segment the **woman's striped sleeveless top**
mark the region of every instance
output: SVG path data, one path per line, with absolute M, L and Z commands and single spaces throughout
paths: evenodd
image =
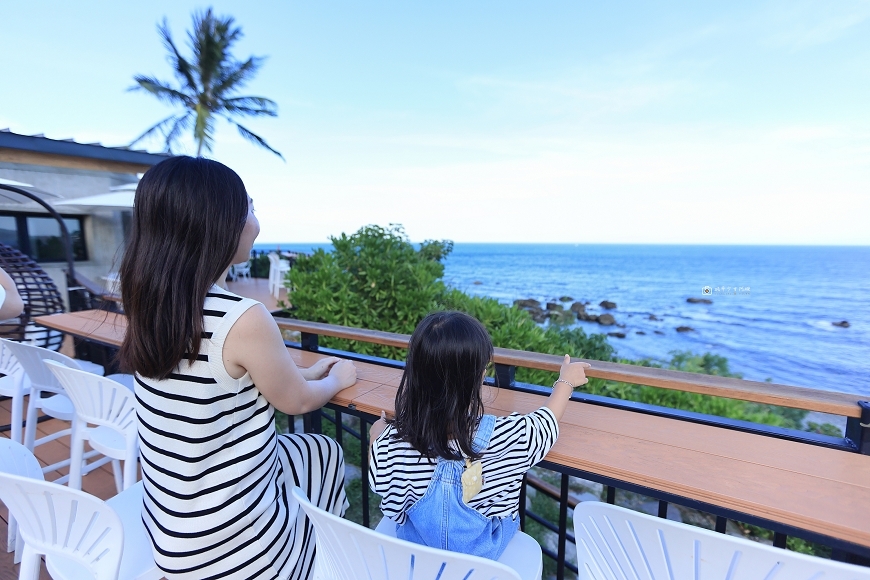
M 228 332 L 240 315 L 256 303 L 213 286 L 205 299 L 203 340 L 195 363 L 182 362 L 177 370 L 165 380 L 154 380 L 137 375 L 135 384 L 144 488 L 143 521 L 152 541 L 156 561 L 167 577 L 203 580 L 209 578 L 288 578 L 305 548 L 295 526 L 298 508 L 289 504 L 284 482 L 286 461 L 274 427 L 273 408 L 259 392 L 248 374 L 237 380 L 228 375 L 223 365 L 222 348 Z

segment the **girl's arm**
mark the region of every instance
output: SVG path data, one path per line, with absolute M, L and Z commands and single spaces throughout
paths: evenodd
M 356 383 L 356 369 L 352 362 L 345 360 L 336 360 L 325 377 L 318 380 L 306 380 L 287 351 L 275 321 L 262 304 L 257 304 L 240 316 L 227 335 L 223 349 L 223 362 L 228 373 L 235 378 L 240 378 L 249 372 L 256 387 L 275 408 L 287 414 L 303 414 L 320 408 L 338 392 Z
M 557 421 L 561 420 L 573 390 L 571 386 L 563 381 L 570 383 L 576 387 L 587 383 L 588 380 L 585 375 L 585 369 L 590 368 L 590 364 L 581 362 L 571 363 L 570 356 L 566 354 L 561 366 L 559 380 L 554 384 L 552 392 L 545 406 L 549 408 L 553 413 Z

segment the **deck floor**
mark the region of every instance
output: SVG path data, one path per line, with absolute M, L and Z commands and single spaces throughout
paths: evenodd
M 272 312 L 279 309 L 276 298 L 268 292 L 268 280 L 261 278 L 250 278 L 248 279 L 240 279 L 235 282 L 228 282 L 227 287 L 230 291 L 241 296 L 254 299 L 264 304 L 269 311 Z M 279 292 L 279 299 L 286 301 L 287 295 L 286 289 L 282 287 Z

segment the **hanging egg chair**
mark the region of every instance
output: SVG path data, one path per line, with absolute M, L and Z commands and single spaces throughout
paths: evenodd
M 0 337 L 21 342 L 27 342 L 33 345 L 58 351 L 64 338 L 61 332 L 37 326 L 33 322 L 33 318 L 44 315 L 64 312 L 64 306 L 61 294 L 54 282 L 36 262 L 18 250 L 4 244 L 0 243 L 0 267 L 12 278 L 25 305 L 23 313 L 18 317 L 0 322 Z

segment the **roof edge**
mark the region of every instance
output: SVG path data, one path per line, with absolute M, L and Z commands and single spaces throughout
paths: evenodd
M 172 156 L 167 154 L 150 153 L 145 151 L 135 151 L 123 148 L 107 147 L 100 144 L 84 144 L 69 140 L 57 140 L 44 137 L 40 135 L 36 136 L 21 135 L 7 130 L 5 131 L 0 130 L 0 149 L 4 148 L 31 152 L 116 162 L 146 165 L 152 166 Z

